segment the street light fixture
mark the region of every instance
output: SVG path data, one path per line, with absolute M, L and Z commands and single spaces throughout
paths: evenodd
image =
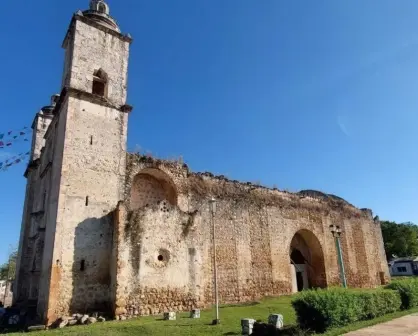
M 216 211 L 216 200 L 213 196 L 209 201 L 211 216 L 212 231 L 213 253 L 214 278 L 214 285 L 215 299 L 216 313 L 216 317 L 211 324 L 216 325 L 220 324 L 219 313 L 219 300 L 218 296 L 217 275 L 217 271 L 216 250 L 216 241 L 215 228 L 214 215 Z
M 337 251 L 338 257 L 339 268 L 341 281 L 344 288 L 347 288 L 347 284 L 344 265 L 341 248 L 340 239 L 342 232 L 341 227 L 336 225 L 332 224 L 334 225 L 330 225 L 330 230 L 334 237 Z

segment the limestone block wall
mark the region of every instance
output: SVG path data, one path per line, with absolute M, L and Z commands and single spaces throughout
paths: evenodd
M 46 203 L 45 212 L 43 216 L 44 220 L 45 232 L 44 248 L 40 278 L 37 310 L 39 315 L 43 318 L 47 318 L 47 311 L 50 297 L 53 298 L 57 287 L 57 283 L 54 277 L 57 272 L 57 263 L 53 257 L 55 240 L 55 236 L 57 228 L 57 218 L 62 168 L 64 145 L 67 117 L 66 113 L 60 111 L 66 111 L 68 107 L 68 96 L 63 95 L 54 117 L 45 136 L 45 149 L 42 153 L 43 158 L 42 171 L 43 177 L 48 183 L 47 194 L 45 195 Z
M 44 136 L 50 124 L 52 119 L 52 115 L 45 114 L 41 111 L 36 116 L 32 126 L 33 130 L 31 150 L 31 160 L 35 160 L 41 157 L 41 151 L 45 144 Z
M 355 287 L 374 287 L 381 283 L 380 272 L 388 277 L 388 270 L 380 252 L 380 226 L 373 221 L 370 211 L 358 209 L 336 197 L 319 193 L 292 194 L 228 180 L 208 174 L 195 174 L 190 172 L 187 167 L 179 164 L 132 155 L 128 155 L 125 201 L 119 205 L 118 216 L 115 216 L 115 243 L 114 250 L 117 266 L 115 283 L 117 287 L 115 302 L 115 314 L 157 314 L 169 310 L 188 310 L 195 307 L 204 307 L 213 302 L 213 265 L 212 230 L 208 199 L 211 194 L 217 199 L 217 209 L 214 217 L 215 221 L 220 301 L 224 303 L 231 303 L 255 300 L 263 296 L 292 293 L 290 255 L 292 247 L 298 247 L 298 238 L 305 246 L 310 285 L 327 286 L 339 284 L 339 273 L 334 239 L 328 226 L 335 223 L 343 228 L 342 244 L 349 285 Z M 144 174 L 149 176 L 142 181 L 158 180 L 159 191 L 151 191 L 148 182 L 138 183 L 137 177 Z M 162 195 L 174 195 L 170 200 L 162 200 Z
M 32 269 L 31 263 L 35 257 L 33 253 L 35 249 L 36 241 L 44 240 L 43 234 L 39 234 L 39 228 L 44 227 L 45 219 L 41 212 L 42 211 L 44 196 L 43 191 L 49 188 L 41 176 L 43 169 L 42 163 L 45 159 L 41 160 L 41 153 L 47 151 L 44 137 L 52 120 L 52 116 L 41 111 L 35 117 L 32 126 L 33 132 L 30 157 L 33 165 L 26 171 L 27 185 L 25 195 L 25 202 L 23 211 L 17 263 L 15 295 L 14 301 L 25 300 L 29 297 L 30 293 L 37 292 L 37 288 L 30 284 L 38 282 L 39 275 L 35 274 Z M 41 256 L 38 260 L 43 258 Z
M 30 272 L 29 267 L 34 248 L 33 240 L 30 240 L 32 228 L 31 227 L 31 215 L 33 207 L 33 203 L 34 195 L 38 181 L 36 174 L 30 174 L 28 178 L 26 190 L 24 212 L 23 211 L 21 233 L 19 246 L 18 259 L 16 267 L 16 291 L 15 300 L 25 300 L 28 298 L 30 289 Z
M 93 24 L 87 19 L 76 15 L 74 18 L 64 43 L 64 47 L 69 51 L 66 54 L 64 77 L 63 85 L 87 92 L 92 92 L 93 78 L 93 74 L 95 70 L 103 69 L 107 75 L 109 80 L 107 98 L 111 103 L 117 106 L 121 106 L 126 103 L 127 91 L 127 77 L 130 40 L 122 37 L 120 34 L 111 34 L 102 26 Z
M 108 311 L 112 303 L 112 246 L 113 242 L 112 213 L 123 194 L 126 164 L 125 158 L 127 115 L 121 111 L 89 101 L 86 97 L 80 99 L 68 93 L 68 102 L 65 110 L 60 111 L 65 118 L 66 129 L 62 155 L 62 167 L 59 188 L 56 223 L 53 241 L 51 278 L 49 286 L 48 320 L 53 321 L 60 316 L 75 312 Z
M 147 205 L 155 204 L 168 198 L 162 184 L 154 177 L 150 175 L 144 174 L 140 174 L 135 178 L 133 186 L 131 192 L 131 208 L 136 209 L 141 208 Z
M 19 254 L 19 259 L 17 268 L 18 274 L 17 276 L 15 301 L 38 300 L 40 278 L 41 274 L 45 239 L 45 231 L 48 209 L 48 200 L 50 189 L 50 182 L 51 164 L 53 160 L 53 152 L 55 143 L 53 134 L 49 139 L 43 139 L 46 133 L 51 121 L 49 117 L 43 128 L 43 118 L 42 115 L 35 117 L 35 126 L 32 150 L 33 166 L 27 170 L 27 188 L 22 225 L 23 238 Z M 42 144 L 46 144 L 40 149 Z

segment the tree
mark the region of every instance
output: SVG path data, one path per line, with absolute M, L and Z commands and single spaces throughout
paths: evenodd
M 8 261 L 0 266 L 0 280 L 10 280 L 15 278 L 16 268 L 17 254 L 17 250 L 14 250 L 9 256 Z
M 398 257 L 413 257 L 418 256 L 418 227 L 411 222 L 398 224 L 398 223 L 387 221 L 381 221 L 382 234 L 383 236 L 385 250 L 387 259 L 389 260 L 395 256 Z

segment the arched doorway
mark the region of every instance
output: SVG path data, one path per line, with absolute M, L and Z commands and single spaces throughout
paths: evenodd
M 292 292 L 298 292 L 304 289 L 321 287 L 320 288 L 326 287 L 325 266 L 323 253 L 321 245 L 317 237 L 309 230 L 302 229 L 295 234 L 292 239 L 289 250 L 291 278 L 292 282 Z

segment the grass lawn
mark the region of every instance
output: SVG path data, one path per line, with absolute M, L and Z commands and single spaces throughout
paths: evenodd
M 392 276 L 391 279 L 392 281 L 397 280 L 405 280 L 416 279 L 414 280 L 418 279 L 418 276 Z
M 296 320 L 294 311 L 290 303 L 292 298 L 291 296 L 284 296 L 277 298 L 267 298 L 258 303 L 236 306 L 221 306 L 220 311 L 220 315 L 221 325 L 214 326 L 210 325 L 214 317 L 214 311 L 201 311 L 201 319 L 190 319 L 188 313 L 177 314 L 177 321 L 163 321 L 162 316 L 144 317 L 121 322 L 114 321 L 102 323 L 98 323 L 88 326 L 76 326 L 63 328 L 63 329 L 40 332 L 33 332 L 29 334 L 35 336 L 65 335 L 90 336 L 98 335 L 114 336 L 137 335 L 175 336 L 179 335 L 241 335 L 241 331 L 240 322 L 241 318 L 252 318 L 266 321 L 270 313 L 279 313 L 283 315 L 286 324 L 294 324 Z M 15 335 L 28 335 L 26 334 L 12 334 Z
M 284 296 L 275 298 L 268 298 L 256 303 L 244 305 L 237 305 L 221 306 L 220 313 L 221 325 L 215 326 L 210 325 L 214 315 L 213 311 L 201 311 L 201 319 L 190 319 L 188 313 L 177 314 L 177 321 L 163 321 L 162 316 L 144 317 L 121 322 L 113 321 L 86 326 L 77 326 L 41 332 L 34 332 L 29 334 L 34 336 L 67 335 L 88 336 L 103 335 L 114 336 L 137 335 L 173 336 L 180 335 L 241 335 L 240 318 L 253 318 L 259 320 L 266 321 L 270 313 L 278 313 L 282 314 L 286 325 L 295 324 L 296 320 L 295 313 L 290 303 L 293 296 Z M 391 320 L 409 314 L 418 312 L 418 308 L 410 310 L 398 312 L 391 314 L 372 320 L 359 322 L 345 327 L 332 330 L 322 335 L 327 336 L 335 336 L 366 327 Z M 28 335 L 26 334 L 12 334 L 15 335 Z

